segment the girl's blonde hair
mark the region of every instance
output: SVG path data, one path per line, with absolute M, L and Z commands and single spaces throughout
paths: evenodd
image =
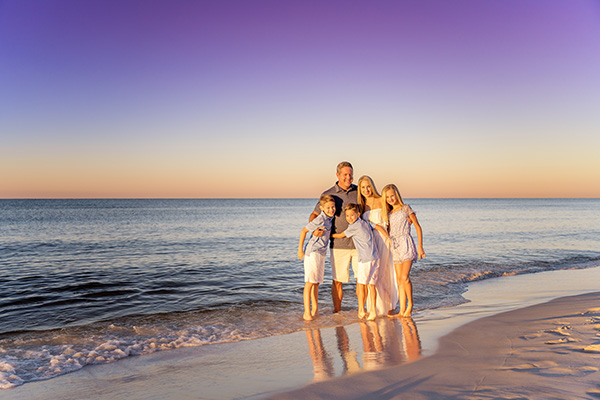
M 364 212 L 366 203 L 366 199 L 364 197 L 361 192 L 361 185 L 363 181 L 368 181 L 372 189 L 373 195 L 376 199 L 381 199 L 381 195 L 378 192 L 372 179 L 368 176 L 364 175 L 358 181 L 358 203 L 362 212 Z
M 403 200 L 396 185 L 392 184 L 387 184 L 382 190 L 382 217 L 385 223 L 389 223 L 389 213 L 393 207 L 387 203 L 386 197 L 386 193 L 391 190 L 394 191 L 397 200 L 401 206 L 405 206 Z

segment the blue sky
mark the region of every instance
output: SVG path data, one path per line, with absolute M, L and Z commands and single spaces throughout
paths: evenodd
M 596 1 L 476 1 L 149 1 L 3 0 L 0 9 L 0 197 L 314 197 L 335 181 L 335 165 L 344 159 L 353 163 L 356 176 L 371 175 L 379 187 L 395 182 L 406 197 L 600 197 L 600 117 L 600 3 Z

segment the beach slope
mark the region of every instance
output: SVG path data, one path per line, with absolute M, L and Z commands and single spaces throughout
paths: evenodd
M 456 399 L 549 399 L 600 398 L 600 293 L 587 294 L 556 299 L 549 302 L 495 315 L 477 320 L 460 327 L 441 339 L 439 349 L 435 354 L 412 363 L 374 372 L 369 372 L 310 385 L 298 390 L 273 396 L 274 399 Z

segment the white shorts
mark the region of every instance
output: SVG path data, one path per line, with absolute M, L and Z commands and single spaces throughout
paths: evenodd
M 332 280 L 345 283 L 349 282 L 349 265 L 352 264 L 353 274 L 356 278 L 357 274 L 358 258 L 358 253 L 356 249 L 331 249 L 330 256 L 330 262 L 332 270 Z
M 326 256 L 325 254 L 320 254 L 316 252 L 312 252 L 307 256 L 305 256 L 304 260 L 304 264 L 305 282 L 314 283 L 323 283 L 324 277 L 324 268 Z
M 368 262 L 358 262 L 358 270 L 357 281 L 359 284 L 370 285 L 375 285 L 377 281 L 378 275 L 379 260 L 375 260 Z

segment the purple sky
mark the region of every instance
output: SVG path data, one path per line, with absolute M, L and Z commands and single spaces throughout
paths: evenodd
M 406 197 L 600 197 L 600 188 L 584 182 L 600 182 L 600 117 L 600 1 L 507 1 L 153 1 L 5 0 L 0 4 L 0 197 L 313 197 L 333 182 L 336 162 L 350 159 L 357 175 L 370 174 L 379 186 L 397 182 Z

